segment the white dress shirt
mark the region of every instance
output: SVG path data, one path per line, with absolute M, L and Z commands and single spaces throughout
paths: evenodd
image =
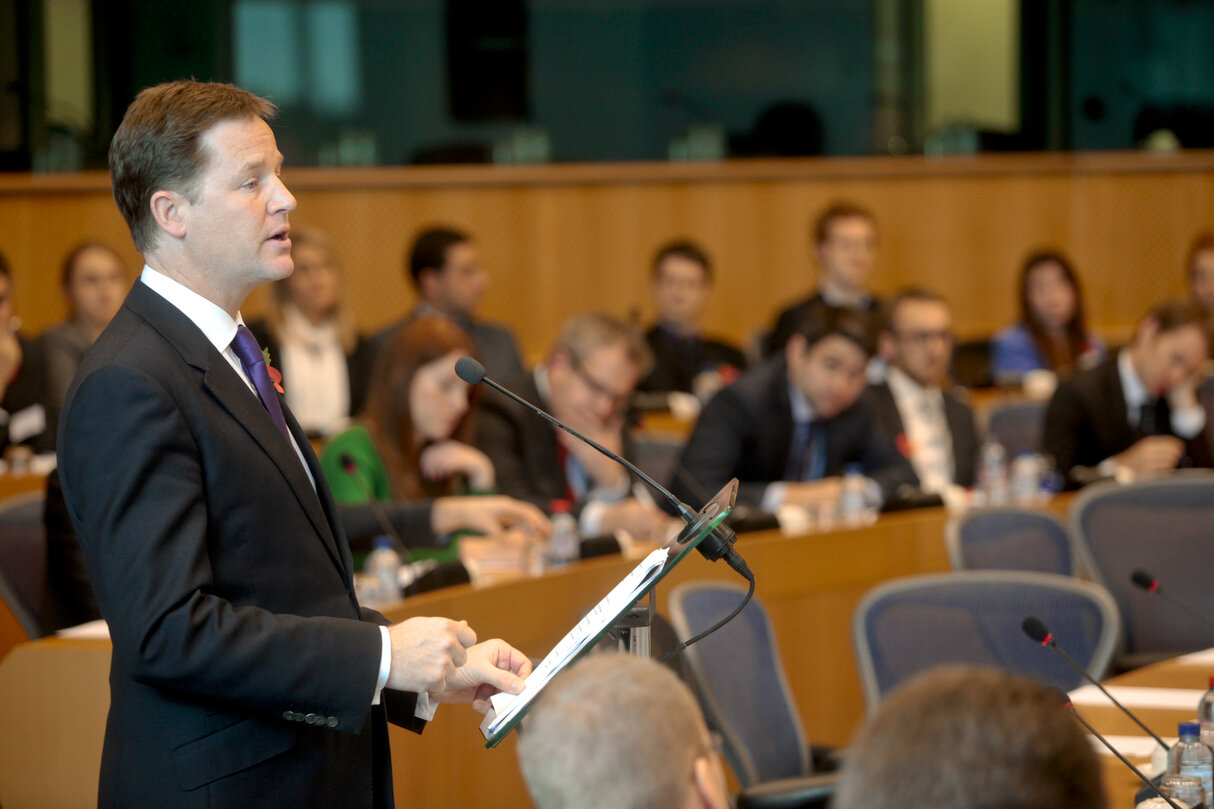
M 297 420 L 308 434 L 332 435 L 347 426 L 350 406 L 350 383 L 345 352 L 336 323 L 331 321 L 315 326 L 293 304 L 283 306 L 283 326 L 279 341 L 281 369 L 287 382 L 285 398 Z
M 927 493 L 941 493 L 953 482 L 954 470 L 952 441 L 945 414 L 943 392 L 938 388 L 925 388 L 897 367 L 890 367 L 887 377 L 887 382 L 903 424 L 905 435 L 910 447 L 910 460 L 920 482 L 920 488 Z

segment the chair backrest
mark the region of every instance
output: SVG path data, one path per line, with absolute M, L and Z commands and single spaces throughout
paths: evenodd
M 971 510 L 949 519 L 944 531 L 950 560 L 953 570 L 1022 570 L 1071 576 L 1076 572 L 1074 542 L 1066 526 L 1052 513 L 1035 509 L 1010 507 Z
M 1146 570 L 1158 579 L 1162 590 L 1191 605 L 1205 615 L 1214 617 L 1214 556 L 1211 552 L 1211 536 L 1214 531 L 1214 475 L 1196 471 L 1161 479 L 1122 485 L 1111 482 L 1095 484 L 1083 490 L 1071 506 L 1070 527 L 1094 580 L 1101 582 L 1111 593 L 1121 611 L 1125 654 L 1142 656 L 1176 654 L 1214 646 L 1214 631 L 1168 602 L 1131 584 L 1131 574 L 1137 569 Z
M 45 494 L 41 491 L 10 497 L 0 502 L 0 594 L 30 638 L 41 637 L 41 614 L 43 594 L 45 588 L 46 540 L 44 521 Z
M 990 410 L 987 416 L 987 434 L 999 442 L 1005 449 L 1009 460 L 1023 453 L 1040 453 L 1045 411 L 1048 403 L 1043 401 L 1019 401 L 997 405 Z
M 781 664 L 774 633 L 765 609 L 756 597 L 726 626 L 688 648 L 685 652 L 696 682 L 697 691 L 709 725 L 722 736 L 723 752 L 743 788 L 774 780 L 808 775 L 812 769 L 803 729 Z M 687 582 L 672 589 L 669 599 L 670 617 L 681 640 L 685 640 L 716 623 L 736 607 L 745 594 L 747 588 L 728 582 Z
M 1111 596 L 1099 585 L 1053 574 L 1013 571 L 971 571 L 908 577 L 889 581 L 868 592 L 858 607 L 852 624 L 855 652 L 868 707 L 872 709 L 886 693 L 917 674 L 943 664 L 995 665 L 1069 690 L 1084 682 L 1058 655 L 1027 638 L 1020 625 L 1027 616 L 1037 616 L 1052 632 L 1059 645 L 1094 677 L 1101 678 L 1114 651 L 1120 627 L 1117 610 Z

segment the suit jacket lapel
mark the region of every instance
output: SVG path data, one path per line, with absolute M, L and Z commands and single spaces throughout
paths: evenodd
M 185 361 L 202 373 L 204 386 L 272 460 L 286 480 L 298 502 L 308 516 L 335 565 L 344 572 L 350 569 L 344 562 L 318 496 L 296 454 L 256 395 L 190 320 L 174 306 L 141 283 L 136 282 L 126 302 L 175 347 Z M 297 442 L 303 435 L 292 417 Z M 318 488 L 323 485 L 323 474 L 315 473 Z M 305 437 L 300 449 L 309 445 Z
M 1108 427 L 1112 432 L 1112 442 L 1106 442 L 1106 446 L 1114 446 L 1127 448 L 1135 442 L 1134 432 L 1129 423 L 1124 391 L 1120 377 L 1117 354 L 1105 361 L 1102 383 L 1103 391 L 1101 412 L 1107 415 Z

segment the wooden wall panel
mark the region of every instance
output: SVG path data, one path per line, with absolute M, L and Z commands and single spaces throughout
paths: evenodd
M 351 170 L 289 169 L 286 176 L 300 203 L 292 221 L 323 227 L 334 236 L 346 265 L 349 303 L 367 330 L 389 323 L 412 304 L 412 292 L 403 274 L 402 250 L 418 227 L 443 221 L 475 233 L 492 278 L 484 315 L 513 325 L 531 359 L 540 356 L 567 316 L 592 308 L 648 318 L 648 259 L 659 243 L 683 235 L 703 242 L 718 263 L 718 284 L 707 318 L 711 329 L 743 341 L 767 326 L 779 306 L 806 293 L 814 272 L 808 249 L 808 222 L 813 213 L 838 197 L 871 206 L 881 222 L 881 246 L 873 286 L 884 292 L 912 282 L 939 289 L 954 302 L 958 330 L 966 336 L 990 332 L 1015 318 L 1014 282 L 1020 258 L 1035 245 L 1057 245 L 1071 254 L 1087 286 L 1092 324 L 1115 337 L 1124 336 L 1148 303 L 1184 292 L 1181 262 L 1194 233 L 1214 226 L 1214 152 L 1162 156 L 1140 154 L 1000 156 L 950 159 L 902 158 L 819 159 L 691 165 L 631 164 L 520 168 L 478 167 Z M 83 237 L 101 238 L 119 248 L 135 270 L 140 264 L 110 197 L 104 174 L 49 177 L 0 176 L 0 244 L 17 271 L 18 308 L 30 328 L 38 329 L 63 315 L 57 279 L 59 257 Z M 245 307 L 254 315 L 265 303 L 260 292 Z

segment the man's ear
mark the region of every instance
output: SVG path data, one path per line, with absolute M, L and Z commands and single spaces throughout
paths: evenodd
M 893 360 L 895 353 L 895 338 L 893 334 L 887 330 L 883 329 L 878 333 L 877 348 L 877 352 L 880 357 L 888 362 Z
M 150 210 L 157 226 L 171 236 L 179 239 L 185 236 L 187 231 L 185 218 L 186 208 L 189 204 L 185 196 L 177 192 L 166 190 L 159 190 L 154 193 L 149 201 Z
M 784 348 L 786 363 L 790 366 L 794 365 L 797 361 L 803 359 L 808 349 L 808 345 L 805 337 L 800 334 L 794 334 L 788 340 Z
M 438 288 L 440 271 L 434 268 L 425 268 L 420 271 L 417 276 L 417 289 L 420 297 L 424 300 L 428 301 L 434 298 L 438 292 Z
M 701 755 L 695 761 L 693 769 L 693 786 L 700 806 L 704 809 L 728 809 L 729 803 L 724 791 L 724 785 L 717 776 L 708 756 Z

